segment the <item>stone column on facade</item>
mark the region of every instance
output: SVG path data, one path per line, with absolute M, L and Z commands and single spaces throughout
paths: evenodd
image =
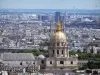
M 53 56 L 57 57 L 57 50 L 55 48 L 54 52 L 55 50 L 55 55 Z
M 66 57 L 66 56 L 67 52 L 66 54 L 66 49 L 64 47 L 64 57 Z
M 68 56 L 66 57 L 69 57 L 69 49 L 67 49 L 67 52 Z
M 60 57 L 60 48 L 58 48 L 58 52 L 59 52 L 58 56 Z

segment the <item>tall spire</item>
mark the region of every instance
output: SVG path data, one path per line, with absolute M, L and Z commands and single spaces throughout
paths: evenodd
M 59 31 L 61 31 L 61 25 L 59 17 L 58 16 L 58 21 L 56 25 L 56 29 L 57 33 Z

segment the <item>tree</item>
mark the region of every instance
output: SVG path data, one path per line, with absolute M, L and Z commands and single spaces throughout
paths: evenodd
M 75 55 L 77 53 L 73 50 L 71 51 L 69 51 L 69 55 Z
M 77 53 L 81 53 L 81 51 L 79 50 L 77 50 Z
M 50 42 L 49 42 L 45 41 L 47 42 L 42 42 L 38 44 L 40 46 L 40 50 L 41 48 L 43 50 L 45 46 L 49 46 L 50 44 Z

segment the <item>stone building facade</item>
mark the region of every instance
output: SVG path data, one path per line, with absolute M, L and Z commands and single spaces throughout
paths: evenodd
M 45 58 L 46 59 L 41 60 L 41 64 L 40 68 L 43 69 L 64 69 L 68 68 L 72 69 L 73 68 L 77 68 L 78 66 L 78 61 L 77 56 L 73 56 L 69 57 L 69 53 L 68 46 L 66 45 L 68 45 L 66 36 L 62 31 L 61 24 L 59 20 L 56 26 L 56 32 L 52 33 L 50 39 L 50 44 L 48 48 L 49 50 L 48 49 L 49 53 L 49 57 Z

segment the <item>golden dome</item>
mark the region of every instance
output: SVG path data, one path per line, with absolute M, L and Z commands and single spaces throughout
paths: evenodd
M 55 33 L 53 33 L 53 35 L 51 37 L 51 41 L 54 42 L 66 42 L 66 36 L 63 32 L 59 31 Z
M 61 30 L 61 24 L 59 20 L 58 19 L 58 23 L 56 25 L 56 32 L 52 34 L 51 39 L 52 42 L 66 42 L 66 36 Z

